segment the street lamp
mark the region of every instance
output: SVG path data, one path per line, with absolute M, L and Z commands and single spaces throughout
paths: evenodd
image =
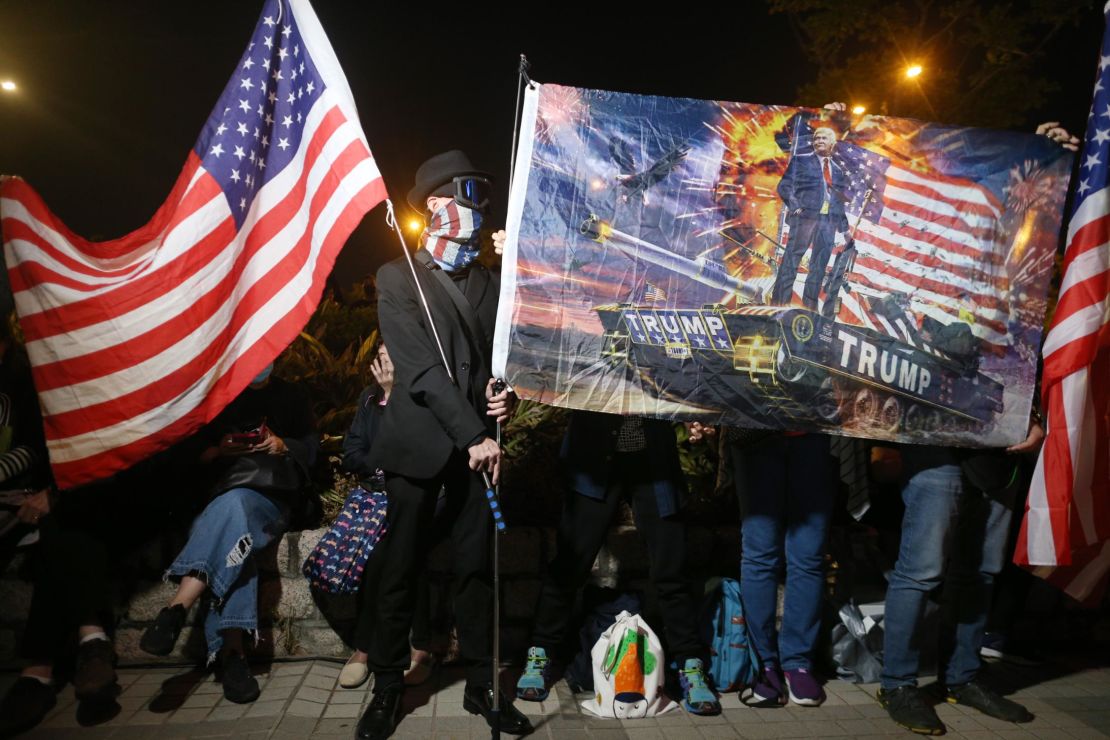
M 855 105 L 850 111 L 855 115 L 863 115 L 866 111 L 866 107 L 863 105 Z
M 920 76 L 924 68 L 919 64 L 914 63 L 906 68 L 904 73 L 907 79 L 914 79 Z
M 418 233 L 422 231 L 424 227 L 423 220 L 414 217 L 409 219 L 406 225 L 408 230 L 413 233 Z
M 10 80 L 3 80 L 0 84 L 0 88 L 5 92 L 14 92 L 17 90 L 17 86 L 15 82 L 9 79 Z

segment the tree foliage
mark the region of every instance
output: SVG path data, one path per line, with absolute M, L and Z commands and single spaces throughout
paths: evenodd
M 1081 0 L 768 0 L 771 12 L 788 14 L 802 47 L 818 69 L 814 80 L 799 89 L 799 104 L 818 106 L 833 100 L 865 105 L 868 112 L 977 126 L 1006 127 L 1030 124 L 1027 118 L 1057 86 L 1044 64 L 1049 45 L 1073 29 L 1094 4 Z M 912 64 L 921 64 L 924 72 L 914 80 L 906 78 L 905 69 Z

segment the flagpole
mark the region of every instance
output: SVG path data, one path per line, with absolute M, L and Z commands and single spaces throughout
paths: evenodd
M 491 660 L 492 679 L 491 736 L 492 740 L 500 739 L 500 592 L 499 539 L 505 528 L 504 520 L 499 517 L 500 482 L 492 486 L 486 476 L 487 491 L 494 514 L 494 527 L 492 548 L 493 626 Z M 524 84 L 532 85 L 527 73 L 530 66 L 523 52 L 520 56 L 518 71 L 517 93 L 514 115 L 513 134 L 508 192 L 511 192 L 515 168 L 521 113 L 521 98 Z M 497 378 L 493 389 L 495 394 L 503 392 L 507 386 L 502 378 Z M 500 450 L 502 441 L 502 423 L 498 421 L 496 427 L 496 444 Z
M 521 98 L 524 84 L 533 85 L 527 73 L 530 65 L 525 55 L 521 53 L 519 62 L 516 104 L 514 111 L 513 135 L 510 162 L 509 186 L 508 190 L 511 191 L 515 169 L 516 156 L 521 113 Z
M 451 370 L 451 366 L 447 358 L 427 300 L 417 275 L 414 260 L 408 248 L 399 224 L 396 218 L 394 207 L 391 200 L 386 198 L 387 210 L 386 223 L 393 228 L 398 237 L 400 244 L 413 278 L 422 307 L 435 341 L 446 373 L 450 381 L 454 384 L 455 380 Z

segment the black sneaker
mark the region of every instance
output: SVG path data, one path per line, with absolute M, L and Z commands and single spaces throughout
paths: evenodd
M 886 709 L 891 719 L 902 727 L 919 734 L 934 735 L 944 735 L 946 729 L 922 690 L 915 686 L 907 685 L 888 690 L 880 688 L 876 695 L 882 707 Z
M 251 672 L 248 664 L 244 656 L 238 653 L 226 653 L 222 660 L 221 667 L 221 678 L 224 696 L 228 701 L 241 704 L 250 703 L 256 700 L 260 694 L 259 684 Z
M 82 701 L 113 698 L 118 692 L 117 675 L 115 669 L 117 658 L 112 642 L 104 639 L 94 639 L 81 644 L 78 649 L 73 679 L 75 696 Z
M 946 699 L 949 703 L 969 706 L 977 709 L 987 715 L 1002 720 L 1017 723 L 1031 722 L 1035 717 L 1025 707 L 1004 697 L 977 681 L 972 681 L 960 686 L 950 686 L 947 691 Z
M 21 676 L 13 684 L 0 703 L 0 737 L 5 737 L 31 729 L 41 722 L 56 703 L 56 691 L 53 686 L 44 684 L 33 678 Z
M 185 623 L 187 615 L 187 610 L 180 604 L 161 609 L 154 623 L 145 630 L 140 640 L 140 647 L 143 651 L 156 656 L 167 656 L 172 652 Z

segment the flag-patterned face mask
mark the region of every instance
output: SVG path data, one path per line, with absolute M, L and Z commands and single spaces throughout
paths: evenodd
M 432 214 L 431 221 L 421 236 L 421 246 L 427 250 L 439 266 L 446 271 L 450 272 L 465 268 L 477 258 L 479 251 L 479 234 L 482 218 L 480 212 L 459 205 L 456 201 L 452 201 Z

